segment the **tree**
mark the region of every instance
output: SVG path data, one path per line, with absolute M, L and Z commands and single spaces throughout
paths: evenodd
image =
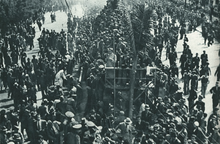
M 130 76 L 130 82 L 131 80 L 130 87 L 129 107 L 129 117 L 131 117 L 132 119 L 133 113 L 133 101 L 135 85 L 135 77 L 137 66 L 138 56 L 138 52 L 143 50 L 146 56 L 148 55 L 148 49 L 153 46 L 153 36 L 151 33 L 153 26 L 153 20 L 156 15 L 151 7 L 143 3 L 138 3 L 133 6 L 132 11 L 130 14 L 126 8 L 125 10 L 125 14 L 127 18 L 128 23 L 129 35 L 131 43 L 132 55 L 132 68 Z

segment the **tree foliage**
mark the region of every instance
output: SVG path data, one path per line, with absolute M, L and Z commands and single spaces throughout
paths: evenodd
M 151 33 L 153 26 L 153 21 L 156 15 L 154 11 L 148 6 L 147 6 L 144 4 L 138 3 L 140 4 L 135 4 L 132 9 L 131 16 L 132 25 L 134 33 L 135 42 L 135 46 L 138 51 L 141 50 L 142 50 L 147 47 L 147 48 L 152 46 L 153 36 Z
M 17 24 L 21 21 L 26 21 L 24 20 L 28 19 L 33 16 L 35 12 L 39 12 L 38 11 L 48 7 L 52 7 L 52 5 L 60 5 L 62 4 L 58 3 L 58 0 L 0 0 L 0 29 L 3 34 L 9 26 L 12 25 Z

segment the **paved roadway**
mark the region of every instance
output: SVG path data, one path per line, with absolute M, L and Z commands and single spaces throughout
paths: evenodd
M 209 91 L 211 87 L 215 85 L 216 79 L 217 78 L 213 75 L 217 67 L 220 62 L 220 60 L 218 56 L 218 51 L 220 47 L 220 45 L 216 40 L 215 42 L 212 46 L 208 47 L 208 46 L 203 44 L 203 39 L 201 33 L 201 27 L 197 27 L 197 31 L 187 34 L 189 41 L 188 43 L 193 54 L 198 53 L 201 55 L 203 50 L 207 50 L 206 51 L 208 55 L 211 71 L 210 82 L 208 86 L 206 96 L 204 100 L 206 104 L 206 108 L 205 112 L 209 115 L 212 111 L 212 96 L 210 92 Z M 62 31 L 60 30 L 62 29 L 66 31 L 67 29 L 67 16 L 65 12 L 57 11 L 56 14 L 56 18 L 57 22 L 51 23 L 50 17 L 50 13 L 46 13 L 45 16 L 45 24 L 41 27 L 43 27 L 50 30 L 52 29 L 58 32 Z M 0 93 L 0 110 L 3 108 L 13 108 L 12 100 L 8 99 L 7 97 L 7 93 Z M 39 38 L 40 34 L 40 32 L 36 24 L 35 23 L 36 35 L 36 36 L 34 40 L 34 44 L 35 48 L 30 51 L 30 50 L 27 51 L 27 55 L 31 58 L 34 53 L 36 56 L 39 49 L 37 38 Z M 79 16 L 79 17 L 83 16 L 83 7 L 80 5 L 75 5 L 72 9 L 72 10 L 73 15 Z M 177 44 L 177 49 L 178 57 L 179 59 L 183 49 L 183 40 L 179 40 Z M 168 60 L 165 60 L 165 48 L 163 51 L 162 59 L 163 63 L 168 65 L 169 64 Z M 38 102 L 37 100 L 37 105 L 40 105 L 41 101 L 41 93 L 37 91 L 37 96 Z M 179 86 L 183 87 L 183 84 L 180 80 Z M 199 86 L 198 90 L 200 95 L 200 89 L 201 87 L 199 82 Z M 180 60 L 176 60 L 179 65 L 178 61 Z M 187 96 L 184 97 L 187 98 Z

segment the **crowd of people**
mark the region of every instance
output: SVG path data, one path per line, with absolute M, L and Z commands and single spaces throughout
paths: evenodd
M 106 5 L 97 17 L 93 17 L 77 19 L 71 19 L 70 13 L 68 20 L 68 34 L 62 30 L 58 32 L 38 28 L 42 32 L 38 39 L 39 49 L 38 56 L 33 55 L 32 59 L 28 58 L 25 51 L 26 46 L 22 45 L 13 38 L 15 33 L 24 37 L 31 35 L 35 36 L 35 28 L 31 28 L 31 23 L 26 22 L 19 28 L 14 25 L 4 38 L 0 45 L 2 50 L 1 59 L 1 79 L 3 83 L 4 90 L 8 92 L 8 98 L 12 99 L 14 108 L 9 110 L 2 109 L 0 113 L 0 142 L 4 144 L 9 143 L 22 144 L 26 142 L 33 144 L 88 144 L 92 143 L 103 144 L 205 144 L 218 144 L 220 140 L 219 114 L 220 88 L 218 82 L 220 78 L 220 65 L 216 70 L 217 80 L 216 85 L 211 88 L 213 103 L 213 111 L 207 120 L 208 115 L 205 111 L 206 105 L 203 101 L 207 93 L 207 87 L 211 73 L 209 66 L 209 60 L 205 50 L 200 57 L 197 52 L 194 56 L 188 43 L 187 32 L 191 30 L 187 21 L 192 21 L 192 31 L 202 22 L 203 30 L 202 34 L 206 41 L 206 34 L 209 47 L 214 41 L 214 37 L 209 36 L 214 27 L 208 26 L 204 15 L 200 18 L 191 12 L 181 11 L 181 7 L 171 3 L 153 3 L 152 8 L 157 16 L 154 23 L 153 46 L 147 49 L 148 57 L 141 49 L 138 55 L 138 63 L 140 67 L 145 68 L 149 66 L 155 66 L 160 70 L 154 84 L 152 93 L 140 98 L 138 103 L 134 105 L 136 113 L 134 117 L 128 117 L 128 109 L 119 109 L 103 98 L 106 83 L 105 74 L 112 76 L 110 71 L 105 70 L 105 67 L 120 67 L 125 69 L 115 74 L 119 77 L 129 77 L 129 72 L 124 68 L 131 68 L 132 64 L 131 56 L 132 52 L 130 45 L 128 29 L 128 21 L 124 10 L 119 5 L 119 0 L 108 0 Z M 180 89 L 178 82 L 179 76 L 177 50 L 177 41 L 183 39 L 183 51 L 179 60 L 183 84 L 183 90 Z M 170 66 L 165 66 L 161 60 L 163 49 L 166 49 L 166 57 L 169 61 Z M 41 91 L 42 99 L 41 105 L 37 105 L 37 91 Z M 130 82 L 118 79 L 117 84 L 125 85 Z M 73 45 L 66 43 L 74 43 L 75 48 L 72 52 L 66 49 Z M 165 89 L 164 95 L 160 96 L 159 88 Z M 201 80 L 201 90 L 197 85 Z M 35 45 L 31 44 L 30 49 Z M 150 83 L 151 79 L 145 83 Z

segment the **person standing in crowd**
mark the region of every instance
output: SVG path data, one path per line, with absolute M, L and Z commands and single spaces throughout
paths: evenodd
M 80 124 L 75 124 L 77 125 L 73 125 L 70 130 L 67 134 L 64 140 L 64 144 L 73 144 L 71 143 L 77 144 L 81 144 L 81 140 L 79 134 L 78 135 L 78 130 L 81 129 L 82 125 Z
M 189 105 L 188 103 L 189 112 L 192 113 L 192 108 L 194 104 L 194 102 L 197 98 L 197 91 L 195 89 L 191 89 L 189 93 L 190 93 L 188 99 L 188 101 Z
M 198 53 L 196 53 L 196 56 L 192 58 L 192 62 L 193 68 L 197 68 L 198 69 L 199 68 L 200 58 L 198 57 Z
M 213 106 L 213 110 L 218 106 L 220 98 L 220 91 L 219 82 L 216 82 L 216 85 L 210 89 L 210 93 L 212 93 L 212 98 Z
M 203 97 L 204 96 L 199 95 L 198 99 L 195 103 L 191 108 L 194 108 L 196 105 L 196 107 L 198 110 L 202 110 L 203 113 L 205 110 L 205 103 L 202 101 Z
M 219 64 L 216 70 L 214 75 L 217 76 L 217 81 L 219 81 L 220 79 L 220 64 Z
M 189 86 L 190 78 L 190 74 L 186 69 L 183 75 L 184 87 L 184 95 L 187 95 L 189 92 Z
M 0 140 L 1 144 L 8 144 L 7 130 L 7 129 L 4 125 L 0 130 Z
M 116 126 L 115 130 L 116 128 L 116 132 L 117 130 L 119 134 L 120 132 L 120 135 L 124 141 L 130 142 L 129 143 L 129 144 L 131 143 L 132 137 L 133 126 L 131 125 L 132 121 L 131 122 L 130 118 L 127 118 L 123 121 L 125 122 L 121 122 L 118 126 Z
M 184 35 L 186 31 L 185 27 L 183 25 L 180 30 L 180 40 L 182 40 Z
M 36 120 L 34 126 L 35 124 L 36 135 L 38 139 L 40 135 L 43 136 L 44 139 L 46 139 L 46 131 L 45 131 L 47 124 L 46 120 L 42 120 L 40 114 L 38 114 L 37 117 L 37 122 Z
M 203 67 L 207 64 L 208 60 L 208 54 L 207 56 L 206 51 L 203 51 L 203 54 L 201 54 L 201 67 Z
M 191 76 L 190 77 L 191 85 L 191 89 L 199 90 L 198 89 L 198 84 L 199 76 L 195 70 L 193 70 Z
M 206 135 L 204 131 L 200 128 L 198 121 L 195 121 L 194 124 L 194 133 L 196 137 L 196 140 L 198 144 L 208 144 L 208 140 L 209 136 Z
M 206 74 L 201 76 L 200 81 L 201 79 L 201 94 L 205 99 L 205 96 L 208 84 L 209 84 L 209 78 L 207 74 L 206 72 Z
M 37 23 L 38 27 L 41 32 L 41 30 L 42 24 L 38 18 Z
M 25 67 L 27 55 L 23 49 L 20 54 L 21 59 L 21 63 L 22 67 Z
M 46 133 L 49 141 L 49 144 L 60 144 L 60 127 L 59 125 L 56 121 L 52 122 L 51 120 L 48 120 L 46 129 Z
M 59 85 L 59 86 L 63 87 L 63 81 L 66 80 L 66 76 L 65 75 L 63 67 L 62 70 L 61 68 L 55 76 L 55 85 Z

